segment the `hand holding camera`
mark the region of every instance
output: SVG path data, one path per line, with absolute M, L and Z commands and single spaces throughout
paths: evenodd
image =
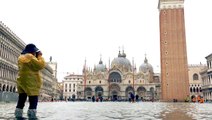
M 38 59 L 38 56 L 42 56 L 42 52 L 41 51 L 37 51 L 39 52 L 36 52 L 36 56 Z

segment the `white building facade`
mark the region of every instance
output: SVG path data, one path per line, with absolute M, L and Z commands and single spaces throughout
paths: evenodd
M 10 101 L 16 101 L 17 97 L 17 93 L 16 79 L 18 72 L 18 68 L 17 63 L 18 57 L 24 48 L 25 47 L 25 43 L 10 30 L 5 24 L 0 21 L 0 101 L 5 101 L 3 100 Z
M 77 90 L 78 92 L 78 86 L 80 83 L 81 85 L 83 81 L 83 77 L 84 76 L 75 74 L 71 74 L 69 75 L 65 77 L 64 76 L 63 85 L 63 99 L 65 100 L 78 99 Z
M 196 97 L 200 95 L 201 96 L 203 96 L 202 91 L 202 78 L 200 74 L 201 71 L 207 68 L 207 66 L 203 64 L 197 64 L 193 65 L 194 64 L 188 66 L 189 82 L 190 96 L 191 98 Z
M 212 101 L 212 54 L 209 55 L 205 57 L 207 62 L 207 69 L 203 70 L 201 73 L 201 75 L 203 83 L 202 90 L 204 99 L 206 100 L 204 101 Z
M 55 78 L 52 82 L 52 90 L 53 92 L 52 93 L 53 99 L 57 100 L 61 99 L 62 93 L 60 89 L 59 83 L 57 77 L 57 62 L 54 62 L 53 63 L 52 58 L 51 56 L 49 62 L 47 62 L 48 66 L 50 66 L 52 70 L 53 79 L 54 78 Z

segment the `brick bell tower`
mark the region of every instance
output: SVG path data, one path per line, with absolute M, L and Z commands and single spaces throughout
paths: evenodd
M 188 68 L 187 58 L 186 43 L 185 29 L 184 14 L 184 0 L 159 0 L 159 4 L 158 8 L 160 13 L 160 43 L 161 75 L 161 86 L 162 96 L 161 101 L 172 101 L 177 98 L 177 101 L 184 101 L 184 100 L 189 94 L 189 89 Z

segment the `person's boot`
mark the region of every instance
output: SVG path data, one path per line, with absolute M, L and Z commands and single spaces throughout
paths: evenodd
M 23 115 L 23 109 L 17 108 L 15 109 L 15 113 L 14 113 L 16 118 L 21 118 Z
M 37 112 L 36 109 L 28 109 L 27 113 L 28 117 L 28 118 L 32 118 L 36 119 L 37 118 L 36 115 Z

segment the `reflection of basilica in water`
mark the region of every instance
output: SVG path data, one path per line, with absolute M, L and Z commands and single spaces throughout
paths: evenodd
M 85 64 L 85 66 L 83 70 L 84 81 L 78 86 L 78 90 L 77 94 L 78 98 L 84 99 L 91 99 L 92 96 L 98 97 L 102 96 L 104 98 L 102 99 L 121 100 L 127 100 L 130 92 L 135 94 L 139 96 L 139 99 L 148 100 L 153 100 L 151 99 L 159 100 L 160 96 L 160 75 L 154 73 L 152 65 L 148 63 L 146 56 L 144 62 L 139 68 L 139 71 L 136 70 L 136 67 L 134 67 L 134 63 L 130 64 L 132 63 L 126 58 L 126 55 L 123 50 L 122 54 L 119 50 L 119 52 L 118 57 L 114 58 L 111 64 L 108 69 L 103 63 L 101 59 L 101 57 L 98 65 L 94 66 L 93 70 L 88 69 Z

